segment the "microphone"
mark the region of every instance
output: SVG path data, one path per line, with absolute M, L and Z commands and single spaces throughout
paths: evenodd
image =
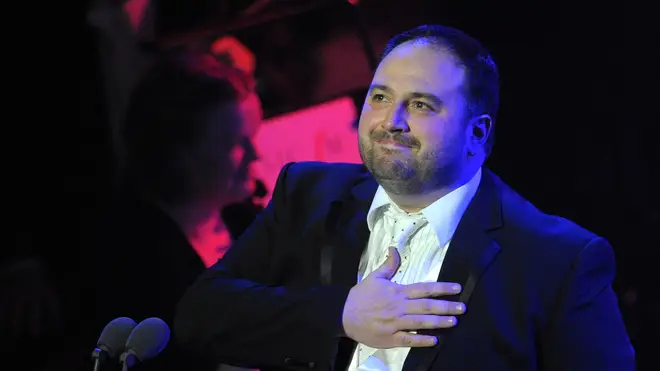
M 120 361 L 122 364 L 122 371 L 127 371 L 138 364 L 155 357 L 165 348 L 170 338 L 170 330 L 167 324 L 163 320 L 153 317 L 144 320 L 138 324 L 128 338 L 125 345 L 125 350 L 120 357 Z
M 97 342 L 97 344 L 92 354 L 92 358 L 94 362 L 93 371 L 99 371 L 102 365 L 110 359 L 115 359 L 123 350 L 125 344 L 131 333 L 137 324 L 134 320 L 126 317 L 121 317 L 113 320 L 105 326 Z

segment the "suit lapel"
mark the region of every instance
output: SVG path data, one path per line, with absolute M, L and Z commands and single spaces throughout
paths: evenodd
M 360 258 L 368 243 L 369 232 L 366 220 L 367 214 L 378 185 L 370 175 L 365 175 L 359 179 L 348 194 L 339 199 L 332 201 L 326 221 L 326 234 L 328 242 L 322 256 L 322 275 L 326 284 L 356 285 L 357 275 Z
M 493 175 L 485 170 L 478 190 L 463 216 L 453 237 L 438 278 L 438 282 L 458 282 L 464 287 L 461 294 L 442 298 L 446 300 L 464 302 L 469 306 L 469 300 L 480 278 L 498 254 L 500 248 L 491 238 L 488 233 L 502 226 L 501 203 Z M 355 184 L 349 193 L 331 203 L 326 220 L 325 233 L 328 238 L 321 251 L 321 277 L 324 284 L 354 285 L 357 280 L 358 265 L 362 254 L 368 243 L 369 233 L 366 217 L 377 188 L 377 182 L 366 172 Z M 438 344 L 433 348 L 412 348 L 406 360 L 403 371 L 428 371 L 443 345 L 449 338 L 453 329 L 441 329 L 430 331 L 419 331 L 438 337 Z M 355 347 L 355 343 L 349 339 L 341 339 L 333 369 L 340 371 L 346 370 Z
M 463 290 L 459 295 L 447 296 L 442 300 L 465 302 L 469 311 L 469 300 L 480 278 L 498 254 L 500 248 L 491 238 L 487 232 L 501 227 L 502 223 L 501 210 L 501 203 L 493 175 L 488 171 L 484 171 L 480 185 L 475 196 L 466 210 L 456 230 L 452 239 L 437 282 L 454 282 L 462 284 Z M 429 348 L 412 348 L 406 360 L 402 371 L 428 371 L 435 358 L 454 330 L 450 328 L 418 332 L 436 336 L 438 340 L 437 346 Z
M 361 256 L 367 245 L 369 236 L 369 232 L 366 220 L 367 214 L 377 188 L 377 182 L 366 172 L 358 180 L 348 193 L 331 203 L 326 220 L 325 231 L 328 240 L 321 249 L 321 279 L 324 284 L 335 284 L 347 286 L 352 286 L 356 284 L 359 264 Z M 341 338 L 338 345 L 337 354 L 332 369 L 342 371 L 348 368 L 356 343 L 349 338 Z

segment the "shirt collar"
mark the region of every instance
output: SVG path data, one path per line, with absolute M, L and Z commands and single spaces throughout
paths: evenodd
M 428 221 L 435 233 L 441 246 L 444 246 L 452 237 L 465 210 L 476 193 L 481 179 L 482 171 L 480 167 L 475 174 L 468 182 L 439 199 L 420 211 Z M 390 205 L 396 207 L 383 188 L 379 185 L 373 200 L 367 216 L 367 223 L 370 231 L 373 231 L 376 222 Z

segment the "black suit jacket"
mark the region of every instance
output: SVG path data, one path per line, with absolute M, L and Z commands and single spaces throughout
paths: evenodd
M 504 370 L 552 370 L 625 371 L 634 369 L 634 353 L 623 325 L 616 298 L 611 288 L 615 267 L 612 249 L 605 240 L 564 219 L 542 213 L 488 171 L 484 171 L 478 191 L 463 216 L 453 237 L 438 280 L 463 284 L 463 293 L 447 299 L 465 302 L 468 309 L 455 328 L 428 331 L 438 337 L 438 346 L 412 349 L 406 360 L 403 371 Z M 202 275 L 183 297 L 175 322 L 175 335 L 182 345 L 228 363 L 257 367 L 313 370 L 346 369 L 355 345 L 353 341 L 342 336 L 342 311 L 349 290 L 355 283 L 359 260 L 370 236 L 365 218 L 378 185 L 364 166 L 348 164 L 298 163 L 286 165 L 281 172 L 270 204 L 224 258 Z

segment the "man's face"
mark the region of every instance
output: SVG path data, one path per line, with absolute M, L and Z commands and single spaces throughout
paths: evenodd
M 224 104 L 209 111 L 207 118 L 207 130 L 199 141 L 198 151 L 195 156 L 198 160 L 199 165 L 195 166 L 199 181 L 205 183 L 200 185 L 216 196 L 222 204 L 241 201 L 253 194 L 255 177 L 251 166 L 259 157 L 253 144 L 253 140 L 262 122 L 262 112 L 260 100 L 256 94 L 252 94 L 240 102 Z
M 423 42 L 418 41 L 405 43 L 397 47 L 381 62 L 376 71 L 359 120 L 359 148 L 362 160 L 379 183 L 390 193 L 405 195 L 417 194 L 451 184 L 458 177 L 467 152 L 466 145 L 469 135 L 465 116 L 467 105 L 462 89 L 466 78 L 464 68 L 458 64 L 451 53 Z

